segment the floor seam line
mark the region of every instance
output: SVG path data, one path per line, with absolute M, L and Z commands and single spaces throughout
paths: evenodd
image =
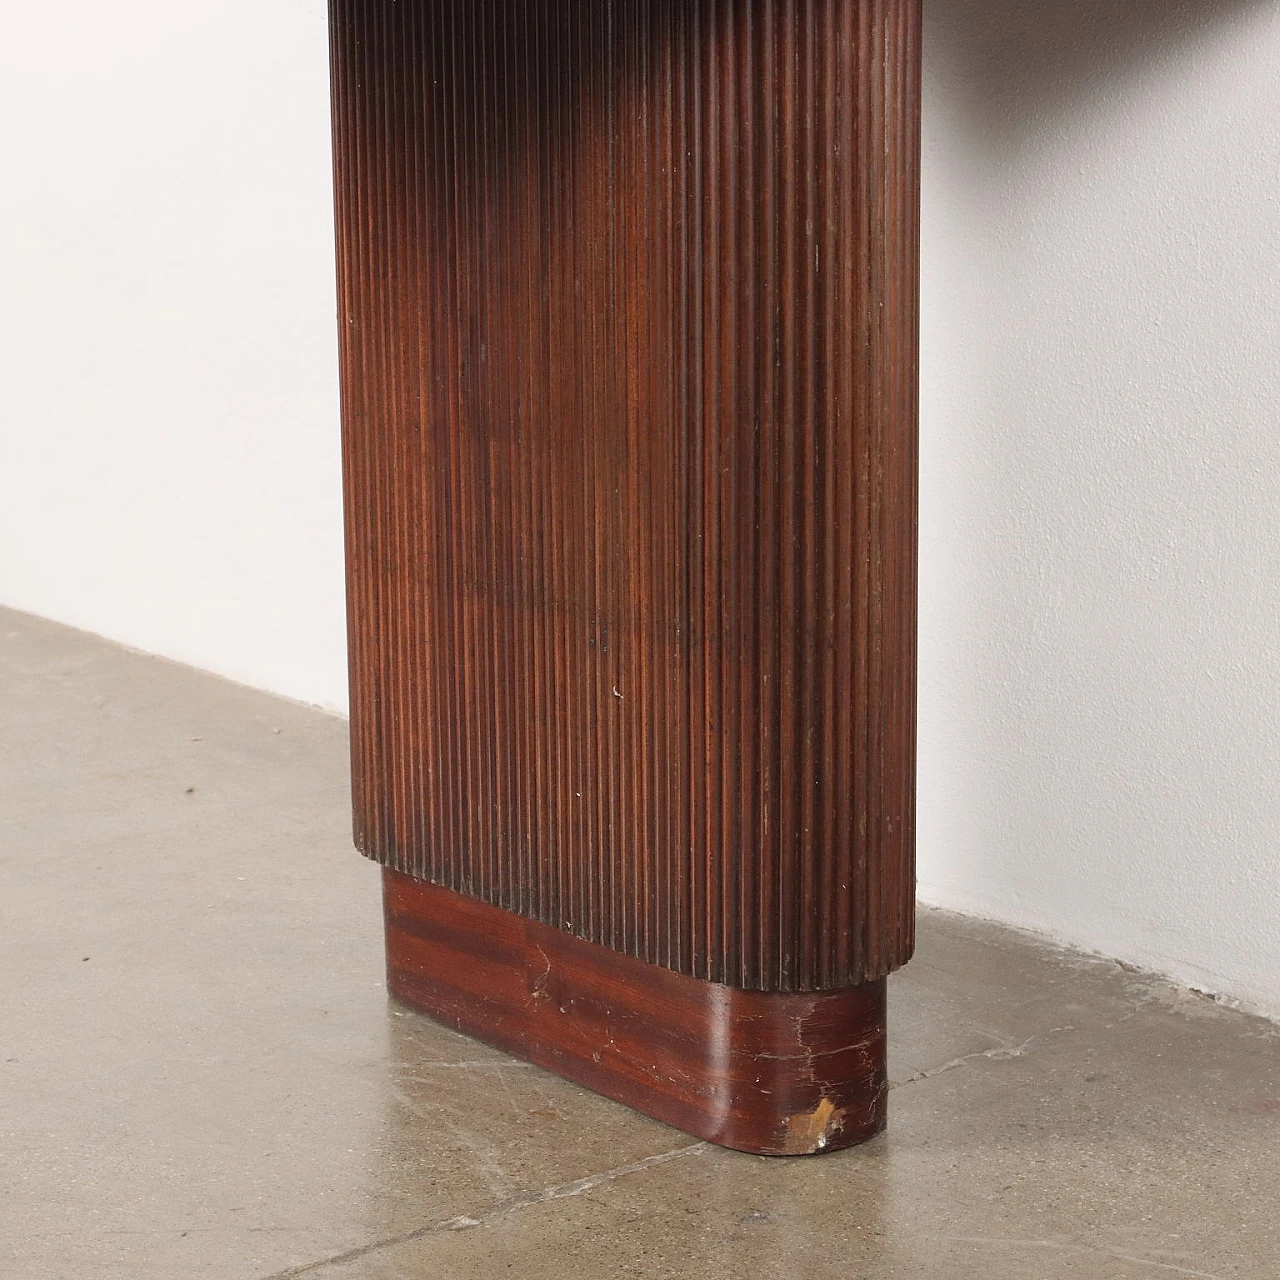
M 438 1234 L 472 1229 L 528 1208 L 580 1195 L 598 1187 L 675 1160 L 704 1153 L 712 1147 L 709 1142 L 701 1142 L 662 1153 L 565 1183 L 555 1184 L 536 1192 L 514 1196 L 494 1204 L 476 1216 L 462 1214 L 401 1233 L 299 1266 L 272 1273 L 261 1280 L 288 1280 L 361 1258 L 382 1250 Z
M 897 1089 L 937 1077 L 964 1066 L 973 1061 L 984 1059 L 995 1061 L 1007 1061 L 1025 1056 L 1029 1047 L 1038 1041 L 1053 1035 L 1078 1030 L 1073 1025 L 1065 1025 L 1047 1030 L 1030 1037 L 1018 1045 L 1000 1045 L 987 1050 L 973 1052 L 950 1060 L 934 1068 L 916 1072 L 902 1080 L 891 1084 L 890 1089 Z
M 1080 1241 L 1044 1239 L 964 1236 L 946 1235 L 933 1238 L 944 1242 L 979 1245 L 990 1245 L 1026 1249 L 1045 1249 L 1066 1254 L 1087 1254 L 1111 1258 L 1120 1261 L 1195 1278 L 1199 1280 L 1226 1280 L 1217 1273 L 1210 1273 L 1155 1259 L 1132 1254 L 1103 1245 L 1093 1245 Z

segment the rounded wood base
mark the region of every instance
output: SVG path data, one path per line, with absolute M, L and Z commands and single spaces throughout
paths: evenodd
M 837 1150 L 865 1141 L 883 1129 L 886 1117 L 886 993 L 884 980 L 835 991 L 790 994 L 748 991 L 687 977 L 447 890 L 385 869 L 384 890 L 389 991 L 405 1005 L 698 1137 L 730 1148 L 765 1155 L 805 1155 Z

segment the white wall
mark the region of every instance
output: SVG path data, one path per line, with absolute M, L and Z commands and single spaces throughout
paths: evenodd
M 179 4 L 157 0 L 65 1 L 10 7 L 0 50 L 0 601 L 328 707 L 345 707 L 345 687 L 325 12 L 321 0 Z
M 1274 0 L 929 0 L 924 292 L 920 891 L 925 900 L 1020 923 L 1280 1012 L 1280 5 Z
M 1280 1011 L 1280 197 L 1280 0 L 929 0 L 922 480 L 921 891 L 926 900 L 1013 921 Z M 12 13 L 0 51 L 0 328 L 0 600 L 325 706 L 342 705 L 344 679 L 323 5 L 317 0 L 189 6 L 141 0 L 101 7 L 79 0 Z

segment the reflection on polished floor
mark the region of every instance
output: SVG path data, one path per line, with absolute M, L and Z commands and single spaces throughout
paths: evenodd
M 0 1275 L 13 1280 L 331 1280 L 596 1277 L 801 1280 L 1058 1280 L 1280 1276 L 1280 1029 L 1105 963 L 1059 952 L 1026 937 L 947 915 L 925 913 L 918 959 L 890 984 L 894 1087 L 889 1134 L 858 1150 L 810 1160 L 764 1160 L 713 1149 L 394 1007 L 383 996 L 377 871 L 349 851 L 343 721 L 20 614 L 0 611 Z

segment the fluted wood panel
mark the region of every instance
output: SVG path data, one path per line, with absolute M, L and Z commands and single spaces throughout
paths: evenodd
M 332 30 L 357 846 L 381 863 L 688 975 L 766 991 L 824 990 L 882 976 L 906 960 L 913 942 L 916 413 L 920 0 L 332 0 Z

